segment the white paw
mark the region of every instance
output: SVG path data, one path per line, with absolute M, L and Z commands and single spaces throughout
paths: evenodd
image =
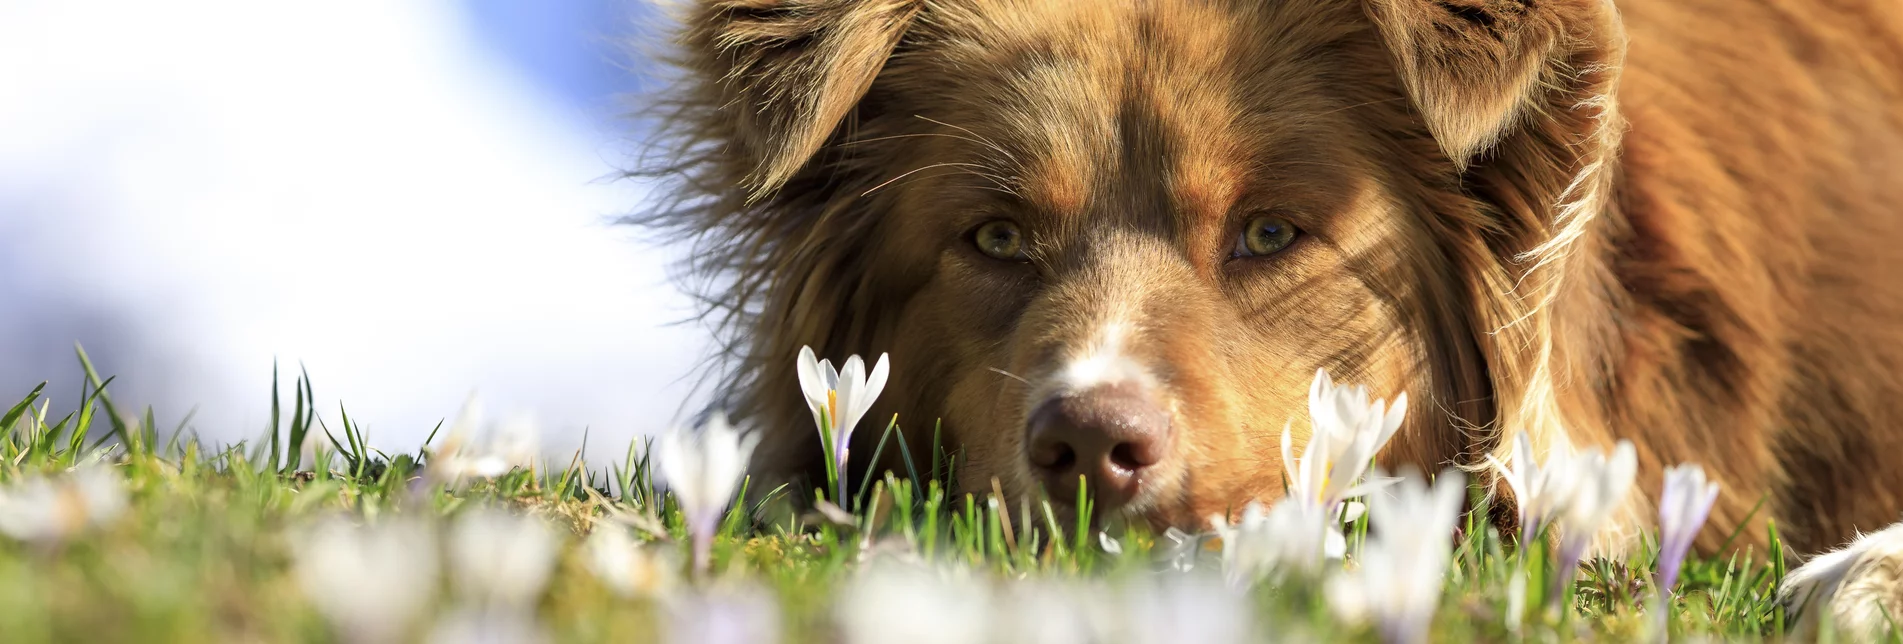
M 1903 522 L 1878 532 L 1861 536 L 1844 548 L 1815 557 L 1788 575 L 1779 591 L 1779 601 L 1794 620 L 1791 636 L 1798 641 L 1814 641 L 1826 629 L 1852 641 L 1869 641 L 1881 638 L 1893 629 L 1903 628 Z

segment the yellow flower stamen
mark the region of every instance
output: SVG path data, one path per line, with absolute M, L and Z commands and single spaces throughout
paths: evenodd
M 836 390 L 828 390 L 828 396 L 827 411 L 829 415 L 830 422 L 835 428 L 839 425 L 837 406 L 838 408 L 838 395 Z
M 1322 481 L 1324 482 L 1315 489 L 1316 499 L 1318 502 L 1325 498 L 1327 483 L 1332 472 L 1333 463 L 1325 460 L 1323 466 Z

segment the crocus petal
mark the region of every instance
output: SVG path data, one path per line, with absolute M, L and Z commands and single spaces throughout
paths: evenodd
M 1285 466 L 1296 479 L 1290 488 L 1301 487 L 1304 496 L 1330 506 L 1358 492 L 1365 493 L 1369 488 L 1359 485 L 1373 460 L 1397 432 L 1406 415 L 1406 394 L 1398 395 L 1392 407 L 1384 399 L 1372 399 L 1367 387 L 1360 385 L 1338 385 L 1324 369 L 1318 369 L 1309 392 L 1309 408 L 1312 426 L 1308 446 L 1299 464 L 1292 464 L 1285 452 Z
M 1392 406 L 1388 407 L 1386 415 L 1382 419 L 1382 426 L 1380 435 L 1376 443 L 1377 450 L 1386 444 L 1398 431 L 1404 420 L 1408 405 L 1406 392 L 1402 392 L 1396 396 Z
M 1304 497 L 1318 497 L 1325 494 L 1325 481 L 1326 467 L 1323 463 L 1330 439 L 1329 433 L 1318 431 L 1312 434 L 1304 451 L 1298 477 Z
M 1656 588 L 1661 593 L 1669 593 L 1674 585 L 1683 559 L 1707 519 L 1718 492 L 1718 485 L 1714 482 L 1708 482 L 1703 467 L 1693 464 L 1685 464 L 1667 468 L 1659 506 L 1660 540 L 1656 568 Z
M 687 514 L 702 515 L 722 509 L 733 493 L 758 440 L 758 435 L 742 435 L 731 427 L 723 413 L 715 412 L 697 434 L 680 429 L 664 435 L 657 446 L 662 474 Z
M 702 432 L 703 438 L 708 444 L 704 451 L 705 465 L 704 469 L 706 484 L 711 487 L 719 486 L 721 481 L 730 481 L 740 478 L 745 468 L 744 457 L 748 455 L 742 452 L 742 438 L 733 430 L 724 413 L 717 411 L 711 414 Z
M 495 478 L 507 473 L 512 470 L 512 466 L 504 459 L 495 455 L 486 455 L 477 458 L 470 462 L 465 472 L 483 478 Z
M 838 408 L 837 412 L 840 417 L 838 424 L 839 430 L 835 432 L 836 442 L 842 447 L 847 444 L 852 432 L 856 427 L 861 413 L 858 402 L 866 384 L 864 363 L 858 355 L 848 357 L 838 376 Z
M 1261 503 L 1252 501 L 1245 506 L 1238 522 L 1232 525 L 1219 513 L 1207 517 L 1215 532 L 1221 537 L 1223 562 L 1230 583 L 1240 586 L 1249 585 L 1267 576 L 1292 573 L 1307 576 L 1319 573 L 1323 562 L 1330 557 L 1331 543 L 1340 534 L 1333 516 L 1317 502 L 1290 496 L 1265 509 Z
M 1636 452 L 1630 441 L 1621 440 L 1609 458 L 1601 451 L 1593 450 L 1575 457 L 1550 459 L 1546 480 L 1559 484 L 1553 491 L 1542 490 L 1541 494 L 1550 494 L 1556 499 L 1554 512 L 1564 535 L 1560 547 L 1560 575 L 1554 579 L 1555 595 L 1569 583 L 1591 541 L 1611 516 L 1623 505 L 1624 498 L 1631 488 L 1636 470 Z
M 1610 488 L 1611 496 L 1617 499 L 1622 499 L 1633 484 L 1636 476 L 1636 451 L 1632 442 L 1622 439 L 1615 447 L 1607 472 L 1608 480 L 1613 484 Z
M 687 440 L 681 431 L 675 430 L 662 435 L 657 442 L 655 448 L 658 467 L 663 480 L 667 481 L 674 494 L 683 507 L 696 505 L 697 499 L 692 496 L 701 486 L 698 475 L 699 468 L 697 463 L 690 462 L 692 455 L 685 444 Z
M 1309 391 L 1309 408 L 1312 424 L 1318 432 L 1331 430 L 1337 425 L 1338 417 L 1335 412 L 1332 380 L 1325 369 L 1318 369 Z
M 808 346 L 801 349 L 797 361 L 797 373 L 803 395 L 815 419 L 815 428 L 820 425 L 821 411 L 826 405 L 830 388 L 812 349 Z
M 480 508 L 460 515 L 448 536 L 446 558 L 452 573 L 453 586 L 465 599 L 491 606 L 530 607 L 546 587 L 560 548 L 558 537 L 541 518 L 516 515 L 501 510 Z
M 1352 498 L 1367 495 L 1386 488 L 1401 479 L 1393 477 L 1370 477 L 1350 487 L 1337 494 L 1341 498 Z
M 1357 384 L 1339 388 L 1336 398 L 1340 418 L 1351 422 L 1355 425 L 1360 425 L 1359 421 L 1365 418 L 1369 405 L 1369 393 L 1365 386 Z
M 1346 545 L 1345 534 L 1339 530 L 1330 530 L 1325 534 L 1324 555 L 1328 560 L 1337 560 L 1345 558 L 1346 552 Z
M 800 351 L 797 361 L 797 372 L 802 391 L 810 404 L 822 404 L 826 399 L 828 388 L 818 360 L 810 346 L 804 346 Z
M 662 436 L 657 447 L 661 474 L 679 502 L 693 542 L 696 570 L 704 570 L 707 564 L 707 551 L 723 510 L 733 496 L 757 442 L 757 435 L 743 435 L 731 427 L 722 413 L 711 414 L 701 430 L 690 436 L 686 430 L 676 429 Z
M 1451 535 L 1460 515 L 1460 503 L 1465 493 L 1464 478 L 1458 470 L 1448 469 L 1430 484 L 1417 475 L 1405 478 L 1391 493 L 1372 497 L 1370 511 L 1373 530 L 1361 553 L 1360 567 L 1330 579 L 1325 589 L 1330 605 L 1342 618 L 1357 621 L 1372 618 L 1386 642 L 1426 641 L 1427 630 L 1440 599 L 1452 550 Z
M 1328 477 L 1328 495 L 1331 500 L 1337 500 L 1346 496 L 1345 492 L 1363 474 L 1379 447 L 1376 442 L 1380 427 L 1368 424 L 1368 421 L 1379 422 L 1379 416 L 1368 416 L 1364 411 L 1363 425 L 1352 429 L 1353 433 L 1348 443 L 1347 449 L 1342 450 L 1330 464 L 1331 468 Z
M 339 638 L 348 641 L 379 642 L 403 641 L 404 634 L 433 603 L 440 583 L 436 534 L 429 524 L 412 520 L 395 519 L 360 525 L 341 517 L 328 517 L 293 533 L 293 573 L 300 588 L 313 607 L 337 629 Z
M 1530 439 L 1525 432 L 1516 434 L 1514 455 L 1513 453 L 1514 464 L 1520 469 L 1527 472 L 1537 472 L 1540 466 L 1536 461 L 1532 449 Z
M 882 353 L 873 368 L 857 403 L 861 415 L 869 411 L 873 403 L 881 394 L 888 380 L 890 367 L 888 354 Z
M 819 370 L 824 380 L 827 390 L 837 390 L 839 386 L 840 376 L 839 371 L 835 369 L 829 359 L 825 360 L 820 360 L 818 364 Z

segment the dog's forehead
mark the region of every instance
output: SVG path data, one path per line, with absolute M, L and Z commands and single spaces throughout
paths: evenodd
M 1300 16 L 1217 2 L 1079 3 L 1068 0 L 973 3 L 968 11 L 949 10 L 940 28 L 957 35 L 936 40 L 941 99 L 927 102 L 950 122 L 985 143 L 973 148 L 974 162 L 997 176 L 1012 178 L 1017 194 L 1041 211 L 1056 213 L 1102 212 L 1163 213 L 1214 218 L 1229 210 L 1243 189 L 1246 176 L 1269 147 L 1264 139 L 1277 134 L 1268 115 L 1303 91 L 1302 83 L 1272 82 L 1295 60 L 1316 46 L 1309 39 L 1278 37 L 1277 24 L 1301 20 Z

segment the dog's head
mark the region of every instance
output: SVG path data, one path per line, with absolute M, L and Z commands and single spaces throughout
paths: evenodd
M 699 235 L 696 274 L 714 278 L 710 301 L 735 326 L 736 396 L 725 402 L 766 429 L 758 469 L 785 473 L 815 464 L 819 449 L 792 372 L 797 348 L 808 343 L 824 354 L 891 352 L 893 384 L 871 418 L 899 414 L 923 460 L 935 420 L 959 455 L 959 481 L 969 489 L 1050 490 L 1063 500 L 1084 473 L 1101 499 L 1160 524 L 1181 525 L 1281 493 L 1280 434 L 1291 423 L 1302 440 L 1310 381 L 1321 368 L 1389 399 L 1407 392 L 1414 408 L 1389 458 L 1425 464 L 1467 462 L 1498 439 L 1485 428 L 1526 417 L 1547 357 L 1549 300 L 1570 230 L 1564 205 L 1595 198 L 1603 182 L 1594 168 L 1616 144 L 1608 95 L 1621 44 L 1606 1 L 1421 0 L 1157 0 L 1113 3 L 1064 0 L 708 0 L 689 15 L 683 41 L 690 84 L 678 97 L 686 199 L 658 221 Z M 852 453 L 868 455 L 883 423 L 868 423 Z

